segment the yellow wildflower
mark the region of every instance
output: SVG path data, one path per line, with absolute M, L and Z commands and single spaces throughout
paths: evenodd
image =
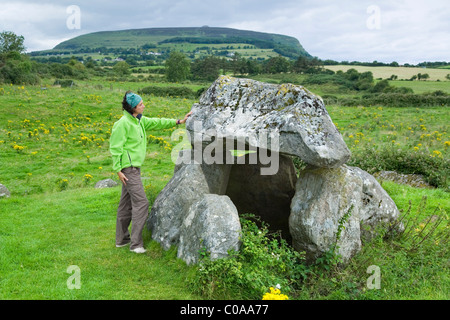
M 436 150 L 434 150 L 432 154 L 432 157 L 437 157 L 435 156 L 440 157 L 442 156 L 442 153 L 440 151 Z
M 281 294 L 281 293 L 280 289 L 276 289 L 272 287 L 270 287 L 270 292 L 265 293 L 263 296 L 262 300 L 287 300 L 289 299 L 287 295 Z

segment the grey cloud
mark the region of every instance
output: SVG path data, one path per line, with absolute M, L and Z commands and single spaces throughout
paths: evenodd
M 289 0 L 278 2 L 271 0 L 224 1 L 208 0 L 163 0 L 95 1 L 79 0 L 39 1 L 22 0 L 18 1 L 1 1 L 0 30 L 9 30 L 24 35 L 29 50 L 38 50 L 49 49 L 61 41 L 78 35 L 97 31 L 157 27 L 185 27 L 206 25 L 220 27 L 230 27 L 290 35 L 297 38 L 306 50 L 313 55 L 323 59 L 371 61 L 375 60 L 388 62 L 392 61 L 416 63 L 427 60 L 448 60 L 450 21 L 450 8 L 446 1 L 432 0 L 365 0 L 361 1 L 345 0 Z M 81 30 L 70 30 L 65 26 L 68 15 L 64 9 L 73 4 L 81 8 Z M 371 14 L 366 11 L 372 4 L 380 9 L 380 29 L 370 30 L 365 23 Z M 18 9 L 25 10 L 22 15 L 13 14 Z

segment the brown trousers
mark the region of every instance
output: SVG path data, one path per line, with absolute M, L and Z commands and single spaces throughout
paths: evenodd
M 142 232 L 148 215 L 149 204 L 141 179 L 141 173 L 140 168 L 132 167 L 121 169 L 127 178 L 126 185 L 122 183 L 122 192 L 117 212 L 116 231 L 116 245 L 122 245 L 131 241 L 130 245 L 130 249 L 135 249 L 143 246 Z M 130 238 L 129 227 L 131 222 L 131 236 Z

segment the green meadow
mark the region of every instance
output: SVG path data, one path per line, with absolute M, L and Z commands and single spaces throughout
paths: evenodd
M 436 91 L 440 90 L 450 95 L 450 86 L 448 81 L 412 81 L 396 80 L 392 80 L 388 82 L 393 86 L 400 87 L 404 87 L 412 89 L 414 93 L 419 94 L 427 93 Z
M 117 181 L 109 152 L 109 138 L 112 126 L 122 115 L 121 103 L 125 90 L 138 90 L 149 84 L 138 82 L 109 82 L 99 79 L 87 81 L 79 81 L 74 88 L 56 88 L 51 80 L 39 86 L 1 85 L 0 90 L 0 183 L 8 187 L 12 197 L 0 199 L 0 299 L 45 299 L 54 300 L 77 299 L 262 299 L 261 289 L 253 291 L 243 279 L 233 282 L 213 273 L 213 268 L 200 272 L 198 266 L 188 266 L 176 257 L 176 248 L 164 252 L 147 231 L 143 232 L 147 253 L 140 255 L 132 253 L 126 248 L 115 248 L 115 216 L 121 188 L 94 189 L 96 181 L 109 178 Z M 407 108 L 382 107 L 345 107 L 330 105 L 327 110 L 353 154 L 352 163 L 372 173 L 381 170 L 394 170 L 406 173 L 422 173 L 432 187 L 416 188 L 388 181 L 380 181 L 409 222 L 408 233 L 399 238 L 379 237 L 366 245 L 348 267 L 340 268 L 331 258 L 313 267 L 301 269 L 302 277 L 291 277 L 280 290 L 292 299 L 448 299 L 450 290 L 448 245 L 450 197 L 448 183 L 450 138 L 449 133 L 450 114 L 447 107 Z M 174 129 L 149 132 L 147 159 L 142 169 L 143 184 L 151 204 L 172 176 L 174 165 L 171 160 L 171 152 L 177 142 L 170 139 Z M 144 95 L 145 115 L 155 117 L 180 118 L 190 110 L 195 99 L 160 97 Z M 368 278 L 367 267 L 377 265 L 381 270 L 381 289 L 369 289 L 366 284 Z M 81 289 L 70 289 L 68 283 L 71 273 L 67 271 L 70 266 L 78 266 L 81 282 Z M 412 89 L 428 91 L 428 83 L 440 88 L 443 82 L 412 82 L 419 87 Z M 260 280 L 265 291 L 277 284 Z M 258 266 L 242 263 L 240 267 L 254 270 Z M 206 84 L 184 84 L 196 90 Z M 260 271 L 264 279 L 276 279 L 264 273 Z
M 325 68 L 333 71 L 343 70 L 344 72 L 350 69 L 355 69 L 360 73 L 369 71 L 373 73 L 374 78 L 380 78 L 384 79 L 389 78 L 393 75 L 397 76 L 399 80 L 409 80 L 413 76 L 419 73 L 423 74 L 425 73 L 429 74 L 429 81 L 445 81 L 448 73 L 448 69 L 442 68 L 431 68 L 409 67 L 400 67 L 382 66 L 374 67 L 368 66 L 346 65 L 332 65 L 328 66 L 325 66 Z

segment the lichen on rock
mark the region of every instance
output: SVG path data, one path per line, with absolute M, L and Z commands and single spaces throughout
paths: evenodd
M 191 133 L 189 137 L 194 137 L 194 132 L 200 135 L 200 139 L 208 140 L 208 131 L 214 130 L 216 137 L 224 139 L 245 140 L 247 145 L 256 148 L 264 148 L 288 155 L 297 156 L 307 163 L 327 167 L 337 167 L 345 163 L 350 158 L 350 153 L 342 137 L 330 118 L 321 98 L 311 93 L 302 86 L 290 84 L 275 85 L 248 79 L 239 79 L 226 76 L 222 76 L 217 79 L 209 89 L 205 91 L 199 101 L 192 107 L 193 115 L 187 121 L 186 128 Z M 269 135 L 279 135 L 279 143 L 275 146 L 264 145 L 265 139 Z M 197 128 L 194 127 L 197 122 Z

